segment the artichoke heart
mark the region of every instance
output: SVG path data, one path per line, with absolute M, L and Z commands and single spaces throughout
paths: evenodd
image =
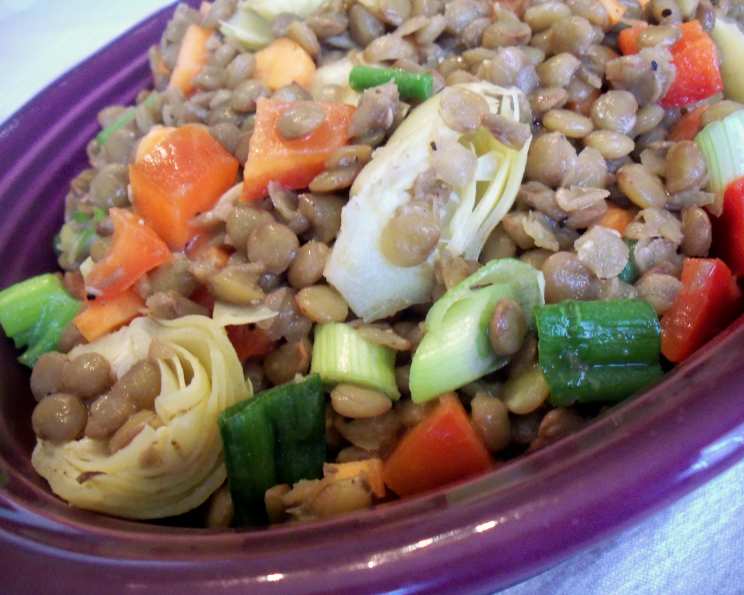
M 71 353 L 72 357 L 89 352 L 96 352 L 108 359 L 118 378 L 137 362 L 149 356 L 159 366 L 161 374 L 161 391 L 155 402 L 155 412 L 163 424 L 156 428 L 146 425 L 129 444 L 111 455 L 106 442 L 85 437 L 79 440 L 58 444 L 39 439 L 32 455 L 33 466 L 49 483 L 54 493 L 76 507 L 132 519 L 154 519 L 182 514 L 202 504 L 225 481 L 226 473 L 217 419 L 222 411 L 251 395 L 250 385 L 245 380 L 240 362 L 222 327 L 205 316 L 189 316 L 170 321 L 156 321 L 145 318 L 137 318 L 127 327 L 92 343 L 76 347 Z
M 484 127 L 466 135 L 448 126 L 441 114 L 442 94 L 438 94 L 417 107 L 401 124 L 386 144 L 375 152 L 372 159 L 358 175 L 351 189 L 350 200 L 343 209 L 341 228 L 324 272 L 325 277 L 343 296 L 355 314 L 367 322 L 390 316 L 411 305 L 430 301 L 435 282 L 434 265 L 443 251 L 472 260 L 477 259 L 489 235 L 513 205 L 524 173 L 531 138 L 519 149 L 507 147 Z M 437 214 L 441 231 L 437 245 L 424 262 L 411 266 L 398 266 L 387 259 L 381 248 L 382 231 L 398 209 L 413 202 L 413 188 L 418 176 L 432 170 L 433 157 L 437 147 L 451 146 L 456 142 L 472 153 L 475 166 L 468 182 L 462 188 L 453 188 L 445 204 L 440 206 Z M 488 105 L 489 111 L 516 122 L 520 122 L 520 90 L 505 89 L 487 82 L 476 82 L 452 86 L 480 95 Z

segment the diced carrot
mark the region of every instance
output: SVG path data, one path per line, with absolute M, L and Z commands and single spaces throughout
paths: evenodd
M 311 56 L 297 43 L 287 38 L 279 38 L 255 54 L 255 69 L 254 76 L 273 91 L 294 82 L 305 88 L 310 88 L 316 71 L 316 66 Z
M 671 141 L 693 140 L 701 128 L 701 119 L 708 106 L 701 106 L 681 117 L 672 127 L 667 137 Z
M 147 222 L 168 244 L 172 249 L 182 249 L 198 231 L 191 222 L 194 216 L 213 207 L 222 194 L 234 184 L 239 164 L 208 131 L 206 127 L 196 124 L 189 124 L 165 132 L 157 130 L 143 140 L 146 148 L 139 153 L 135 162 L 129 169 L 135 208 Z
M 437 406 L 429 415 L 404 436 L 384 463 L 383 475 L 386 485 L 394 492 L 402 497 L 420 493 L 489 470 L 493 465 L 487 449 L 474 430 L 464 409 L 456 395 L 450 393 L 441 397 Z
M 260 329 L 251 327 L 251 325 L 232 325 L 226 327 L 227 334 L 237 354 L 240 361 L 243 362 L 254 357 L 262 357 L 272 351 L 274 344 L 266 332 Z
M 249 201 L 263 198 L 267 193 L 267 188 L 270 181 L 275 181 L 290 189 L 305 188 L 315 176 L 324 170 L 327 158 L 337 149 L 347 143 L 349 136 L 349 127 L 354 110 L 352 106 L 334 103 L 316 103 L 326 112 L 326 119 L 318 128 L 307 137 L 291 140 L 284 139 L 277 133 L 277 123 L 281 115 L 292 106 L 292 102 L 285 102 L 272 99 L 262 98 L 258 100 L 254 130 L 251 139 L 249 156 L 244 169 L 244 182 L 243 199 Z
M 214 244 L 211 234 L 199 234 L 192 239 L 188 244 L 185 252 L 189 259 L 210 264 L 213 268 L 220 269 L 226 266 L 230 256 L 230 252 L 223 246 Z
M 334 480 L 351 479 L 357 477 L 364 479 L 369 485 L 373 493 L 376 497 L 381 498 L 385 496 L 386 490 L 383 477 L 383 464 L 381 459 L 377 458 L 372 458 L 363 460 L 337 464 L 328 463 L 324 464 L 323 469 L 324 477 Z
M 99 300 L 89 301 L 86 306 L 76 317 L 73 322 L 84 338 L 89 342 L 93 341 L 115 330 L 129 322 L 140 314 L 145 305 L 143 299 L 133 290 L 131 289 L 109 300 Z
M 178 88 L 185 96 L 189 96 L 193 90 L 193 79 L 208 61 L 209 54 L 206 43 L 213 33 L 212 30 L 192 24 L 188 27 L 181 43 L 175 67 L 171 75 L 170 86 Z
M 624 232 L 627 226 L 635 217 L 637 211 L 613 206 L 609 206 L 607 210 L 600 220 L 597 223 L 598 225 L 616 230 L 622 235 Z
M 625 5 L 617 0 L 600 0 L 601 3 L 607 11 L 610 25 L 615 25 L 619 23 L 625 13 L 626 9 Z
M 645 23 L 638 23 L 632 27 L 624 28 L 618 35 L 617 42 L 619 48 L 623 55 L 628 55 L 638 53 L 639 49 L 639 44 L 638 40 L 641 33 L 648 25 Z
M 85 277 L 87 291 L 91 294 L 104 299 L 109 299 L 118 295 L 133 286 L 145 273 L 170 260 L 171 253 L 167 246 L 153 230 L 138 216 L 126 209 L 112 208 L 109 213 L 114 229 L 112 245 L 109 252 L 101 261 L 97 262 Z

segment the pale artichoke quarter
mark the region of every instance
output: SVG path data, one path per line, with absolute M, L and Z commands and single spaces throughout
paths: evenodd
M 341 228 L 324 272 L 326 278 L 344 297 L 356 315 L 367 321 L 388 317 L 411 305 L 430 301 L 435 282 L 434 265 L 445 249 L 450 253 L 471 260 L 477 259 L 489 235 L 513 205 L 524 173 L 530 140 L 519 151 L 505 146 L 483 127 L 477 132 L 465 135 L 449 127 L 440 114 L 441 93 L 417 107 L 400 125 L 386 144 L 375 152 L 372 159 L 359 174 L 350 192 L 350 200 L 343 210 Z M 396 266 L 386 259 L 379 246 L 382 231 L 397 209 L 411 201 L 414 183 L 417 177 L 431 168 L 434 147 L 458 141 L 477 156 L 476 174 L 467 186 L 451 193 L 444 211 L 440 216 L 442 232 L 437 247 L 423 264 L 407 267 Z M 473 82 L 454 86 L 476 93 L 485 99 L 491 111 L 518 122 L 520 118 L 520 90 L 505 89 L 486 82 Z
M 60 444 L 38 440 L 32 456 L 33 466 L 49 483 L 54 493 L 76 507 L 133 519 L 155 519 L 181 514 L 199 506 L 225 481 L 226 473 L 217 419 L 220 413 L 233 404 L 250 396 L 250 385 L 244 379 L 242 367 L 221 325 L 203 316 L 189 316 L 170 321 L 155 321 L 144 317 L 135 319 L 129 326 L 89 344 L 78 346 L 70 353 L 71 357 L 90 352 L 99 353 L 108 359 L 118 378 L 136 362 L 154 354 L 150 347 L 154 340 L 160 343 L 156 358 L 161 374 L 161 391 L 155 402 L 155 411 L 164 425 L 156 428 L 146 426 L 127 446 L 110 455 L 106 442 L 85 438 Z

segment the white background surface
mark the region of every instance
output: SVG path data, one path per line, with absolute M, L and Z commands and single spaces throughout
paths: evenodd
M 543 593 L 572 595 L 587 594 L 637 595 L 654 594 L 704 595 L 744 594 L 744 464 L 739 464 L 712 482 L 638 525 L 536 577 L 504 592 L 509 595 Z M 0 123 L 48 83 L 111 39 L 168 2 L 164 0 L 0 0 L 0 62 L 3 72 L 3 81 L 0 90 Z

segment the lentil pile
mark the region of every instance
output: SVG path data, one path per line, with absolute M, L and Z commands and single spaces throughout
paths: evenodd
M 709 164 L 694 134 L 744 108 L 717 87 L 702 97 L 674 100 L 684 72 L 675 56 L 693 24 L 705 40 L 719 18 L 741 16 L 726 3 L 703 0 L 369 0 L 324 2 L 309 14 L 257 14 L 234 0 L 216 0 L 198 10 L 179 4 L 158 45 L 149 49 L 154 86 L 139 93 L 134 106 L 110 106 L 97 115 L 103 132 L 87 146 L 90 165 L 72 181 L 56 246 L 66 292 L 89 306 L 66 322 L 57 342 L 34 362 L 30 389 L 38 402 L 30 422 L 41 443 L 95 442 L 108 457 L 135 446 L 142 429 L 167 430 L 157 405 L 170 385 L 160 378 L 173 347 L 153 343 L 124 367 L 95 352 L 78 353 L 79 346 L 113 338 L 134 316 L 185 321 L 194 316 L 220 318 L 258 403 L 266 403 L 260 418 L 277 441 L 266 469 L 256 470 L 259 516 L 272 523 L 329 517 L 434 488 L 543 448 L 578 430 L 614 402 L 647 385 L 633 385 L 624 395 L 583 397 L 585 387 L 557 388 L 548 356 L 549 345 L 541 308 L 556 307 L 570 320 L 569 305 L 642 303 L 654 332 L 655 357 L 636 362 L 659 372 L 659 318 L 671 317 L 686 294 L 688 263 L 713 262 L 713 221 L 722 211 L 722 197 L 710 188 Z M 480 356 L 487 359 L 476 376 L 441 384 L 433 400 L 415 394 L 434 373 L 413 379 L 431 345 L 469 336 L 467 323 L 435 340 L 466 290 L 475 297 L 500 286 L 479 311 Z M 228 481 L 202 495 L 205 526 L 215 528 L 254 523 L 247 509 L 250 469 L 237 472 L 235 449 L 251 441 L 227 436 L 230 423 L 250 408 L 221 417 Z M 493 155 L 508 155 L 516 185 L 481 241 L 460 250 L 453 215 L 472 186 L 474 214 L 496 175 Z M 306 390 L 315 374 L 323 380 L 318 422 L 298 443 L 311 452 L 310 437 L 322 432 L 320 460 L 310 475 L 290 471 L 283 424 L 310 425 L 310 408 L 283 400 L 287 422 L 278 421 L 271 390 Z M 435 101 L 433 137 L 422 146 L 427 165 L 414 172 L 393 169 L 396 154 L 408 165 L 411 151 L 394 153 L 415 132 L 409 122 Z M 407 294 L 411 277 L 360 277 L 352 291 L 333 274 L 360 253 L 371 255 L 358 269 L 416 272 L 418 286 Z M 463 446 L 427 445 L 416 430 L 439 424 L 463 435 Z M 355 67 L 373 66 L 404 74 L 353 89 Z M 330 341 L 342 363 L 320 361 L 321 329 L 335 333 Z M 184 150 L 186 174 L 156 171 Z M 385 381 L 355 363 L 357 356 L 387 368 Z M 447 355 L 444 376 L 473 361 Z M 243 19 L 262 23 L 258 30 L 237 35 Z M 457 459 L 441 470 L 433 460 L 448 452 Z M 449 299 L 455 306 L 437 319 L 434 306 Z M 575 352 L 598 365 L 614 362 L 585 352 Z M 382 293 L 394 296 L 376 309 L 368 304 Z M 385 180 L 374 163 L 391 160 Z M 510 192 L 504 173 L 498 195 Z M 354 210 L 366 195 L 368 211 Z M 524 280 L 535 278 L 536 298 Z M 384 201 L 386 191 L 406 198 Z

